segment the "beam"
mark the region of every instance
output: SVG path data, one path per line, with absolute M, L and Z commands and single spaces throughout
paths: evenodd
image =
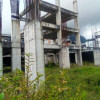
M 22 11 L 19 15 L 19 19 L 21 19 L 25 14 L 31 10 L 31 7 L 29 5 L 27 8 Z
M 63 15 L 67 15 L 76 16 L 76 18 L 78 13 L 73 12 L 63 8 L 61 8 L 61 14 Z
M 41 22 L 41 24 L 44 30 L 45 29 L 52 29 L 59 30 L 60 28 L 60 26 L 59 25 L 51 24 L 52 23 Z
M 52 13 L 49 13 L 45 14 L 45 15 L 41 17 L 41 20 L 45 19 L 53 15 Z
M 61 48 L 61 46 L 57 45 L 46 45 L 45 43 L 44 48 L 45 49 L 56 49 L 60 50 Z
M 58 6 L 57 6 L 53 4 L 51 4 L 47 2 L 41 0 L 39 1 L 38 10 L 43 11 L 50 13 L 56 13 L 58 10 Z M 76 17 L 77 15 L 77 13 L 67 10 L 63 8 L 61 8 L 61 15 L 64 16 L 69 16 L 67 15 L 72 16 Z M 25 9 L 20 13 L 19 17 L 21 20 L 22 16 L 23 16 L 33 8 L 35 7 L 35 4 L 34 3 L 32 4 Z
M 62 26 L 62 30 L 69 32 L 76 33 L 80 32 L 79 31 L 79 29 L 71 28 Z

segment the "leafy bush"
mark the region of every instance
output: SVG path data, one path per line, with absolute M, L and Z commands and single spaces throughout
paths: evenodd
M 25 64 L 26 63 L 25 67 L 26 71 L 24 74 L 24 72 L 17 69 L 13 72 L 5 74 L 1 79 L 0 82 L 0 91 L 1 95 L 0 96 L 1 100 L 5 99 L 6 100 L 86 100 L 87 93 L 84 89 L 85 84 L 78 84 L 74 90 L 75 91 L 73 94 L 73 88 L 72 88 L 67 84 L 69 84 L 67 80 L 70 80 L 67 78 L 66 80 L 66 72 L 68 70 L 61 70 L 57 72 L 60 74 L 54 73 L 51 76 L 50 74 L 46 76 L 46 81 L 40 84 L 38 84 L 39 82 L 39 80 L 42 75 L 38 74 L 37 78 L 32 81 L 30 81 L 30 77 L 31 77 L 29 68 L 33 60 L 30 56 L 32 55 L 30 54 L 26 54 L 27 58 L 25 58 L 26 60 Z M 52 70 L 50 71 L 53 72 L 53 68 L 47 68 Z M 53 76 L 55 75 L 58 75 L 58 77 Z M 48 73 L 47 71 L 46 69 L 46 73 Z M 58 70 L 60 69 L 58 68 L 57 68 Z M 50 66 L 52 65 L 51 63 Z
M 0 100 L 4 100 L 4 94 L 3 91 L 0 95 Z
M 11 73 L 5 74 L 0 81 L 0 92 L 5 94 L 5 100 L 55 100 L 53 99 L 58 100 L 85 100 L 87 93 L 87 92 L 82 90 L 81 92 L 81 89 L 82 85 L 78 86 L 76 91 L 75 95 L 73 95 L 71 90 L 72 90 L 69 86 L 68 88 L 67 82 L 64 76 L 65 75 L 63 71 L 60 71 L 60 75 L 62 75 L 58 78 L 56 78 L 56 84 L 51 84 L 48 86 L 47 84 L 49 83 L 47 83 L 52 76 L 50 76 L 45 80 L 47 81 L 39 85 L 37 85 L 38 79 L 42 76 L 38 76 L 35 80 L 32 81 L 28 80 L 29 79 L 30 75 L 28 78 L 26 76 L 25 78 L 25 73 L 19 70 L 17 70 Z M 1 98 L 0 100 L 2 100 Z

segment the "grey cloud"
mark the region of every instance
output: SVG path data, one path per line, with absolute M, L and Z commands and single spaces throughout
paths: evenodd
M 78 0 L 79 12 L 79 19 L 81 31 L 81 33 L 87 30 L 84 29 L 87 29 L 85 28 L 89 26 L 98 27 L 99 30 L 100 26 L 99 28 L 100 20 L 100 12 L 99 11 L 100 7 L 99 3 L 100 5 L 100 0 Z

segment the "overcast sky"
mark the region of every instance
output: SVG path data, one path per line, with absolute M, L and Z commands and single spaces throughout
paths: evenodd
M 91 27 L 93 28 L 97 28 L 98 31 L 100 31 L 100 0 L 78 0 L 78 4 L 79 16 L 79 21 L 80 31 L 81 35 L 85 36 L 86 38 L 90 38 L 91 36 Z M 3 15 L 2 13 L 3 21 L 3 33 L 8 34 L 12 33 L 11 32 L 11 17 L 10 4 L 10 0 L 3 0 Z M 60 0 L 61 2 L 61 6 L 69 10 L 72 10 L 73 12 L 73 0 Z M 23 1 L 24 0 L 20 0 L 20 11 L 24 8 Z M 55 0 L 45 0 L 45 1 L 55 4 Z M 71 24 L 73 24 L 71 21 L 69 25 L 71 26 Z

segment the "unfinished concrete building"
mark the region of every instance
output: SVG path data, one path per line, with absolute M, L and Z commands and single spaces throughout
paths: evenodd
M 69 49 L 69 47 L 65 45 L 63 40 L 66 40 L 66 37 L 72 34 L 75 34 L 76 38 L 76 45 L 77 49 L 76 50 L 76 55 L 77 63 L 80 67 L 82 65 L 81 46 L 80 41 L 80 37 L 78 21 L 78 13 L 77 0 L 74 0 L 73 4 L 74 8 L 74 12 L 70 11 L 60 7 L 60 0 L 55 0 L 56 5 L 51 4 L 47 2 L 40 0 L 32 0 L 31 2 L 26 8 L 20 15 L 20 20 L 26 21 L 26 24 L 24 30 L 25 51 L 25 53 L 30 53 L 32 54 L 32 58 L 34 58 L 34 61 L 32 66 L 30 66 L 31 72 L 34 73 L 32 77 L 33 80 L 37 75 L 37 71 L 38 72 L 43 75 L 42 80 L 46 79 L 45 78 L 44 71 L 44 61 L 47 62 L 47 56 L 52 53 L 53 54 L 55 59 L 55 63 L 59 63 L 60 68 L 70 68 Z M 73 28 L 68 28 L 66 22 L 73 19 L 74 19 L 75 26 L 74 30 Z M 43 41 L 46 39 L 52 40 L 54 41 L 53 45 L 45 45 Z M 47 12 L 48 13 L 41 17 L 41 11 Z M 18 25 L 18 23 L 14 23 L 17 25 Z M 23 16 L 26 14 L 26 17 Z M 19 38 L 17 37 L 15 38 L 17 38 L 16 40 Z M 19 54 L 18 52 L 17 54 Z M 15 63 L 16 65 L 16 62 Z
M 24 11 L 21 13 L 19 15 L 17 20 L 13 20 L 12 18 L 12 29 L 11 38 L 12 46 L 11 44 L 12 50 L 12 70 L 15 70 L 16 68 L 21 69 L 21 46 L 20 41 L 21 43 L 20 32 L 20 21 L 25 21 L 25 25 L 24 29 L 22 33 L 24 34 L 25 53 L 31 53 L 34 61 L 31 65 L 30 68 L 30 73 L 32 74 L 31 79 L 32 80 L 36 78 L 38 72 L 43 75 L 41 78 L 41 80 L 45 80 L 45 72 L 44 67 L 46 62 L 47 63 L 48 62 L 47 60 L 49 56 L 53 56 L 54 60 L 54 62 L 59 64 L 60 68 L 70 68 L 69 48 L 69 46 L 65 45 L 66 43 L 66 37 L 71 36 L 69 35 L 75 34 L 76 38 L 76 44 L 74 49 L 75 51 L 76 57 L 76 61 L 79 66 L 82 66 L 81 43 L 80 45 L 80 34 L 78 20 L 78 13 L 77 0 L 74 0 L 73 2 L 74 10 L 73 12 L 60 7 L 60 0 L 55 0 L 55 4 L 57 5 L 51 4 L 42 0 L 30 0 L 30 2 L 27 2 L 27 0 L 26 1 L 26 7 Z M 68 28 L 66 22 L 73 19 L 74 19 L 74 24 L 75 28 Z M 53 42 L 53 44 L 44 44 L 44 40 L 47 39 L 54 41 Z M 41 18 L 41 11 L 48 12 L 43 16 Z

